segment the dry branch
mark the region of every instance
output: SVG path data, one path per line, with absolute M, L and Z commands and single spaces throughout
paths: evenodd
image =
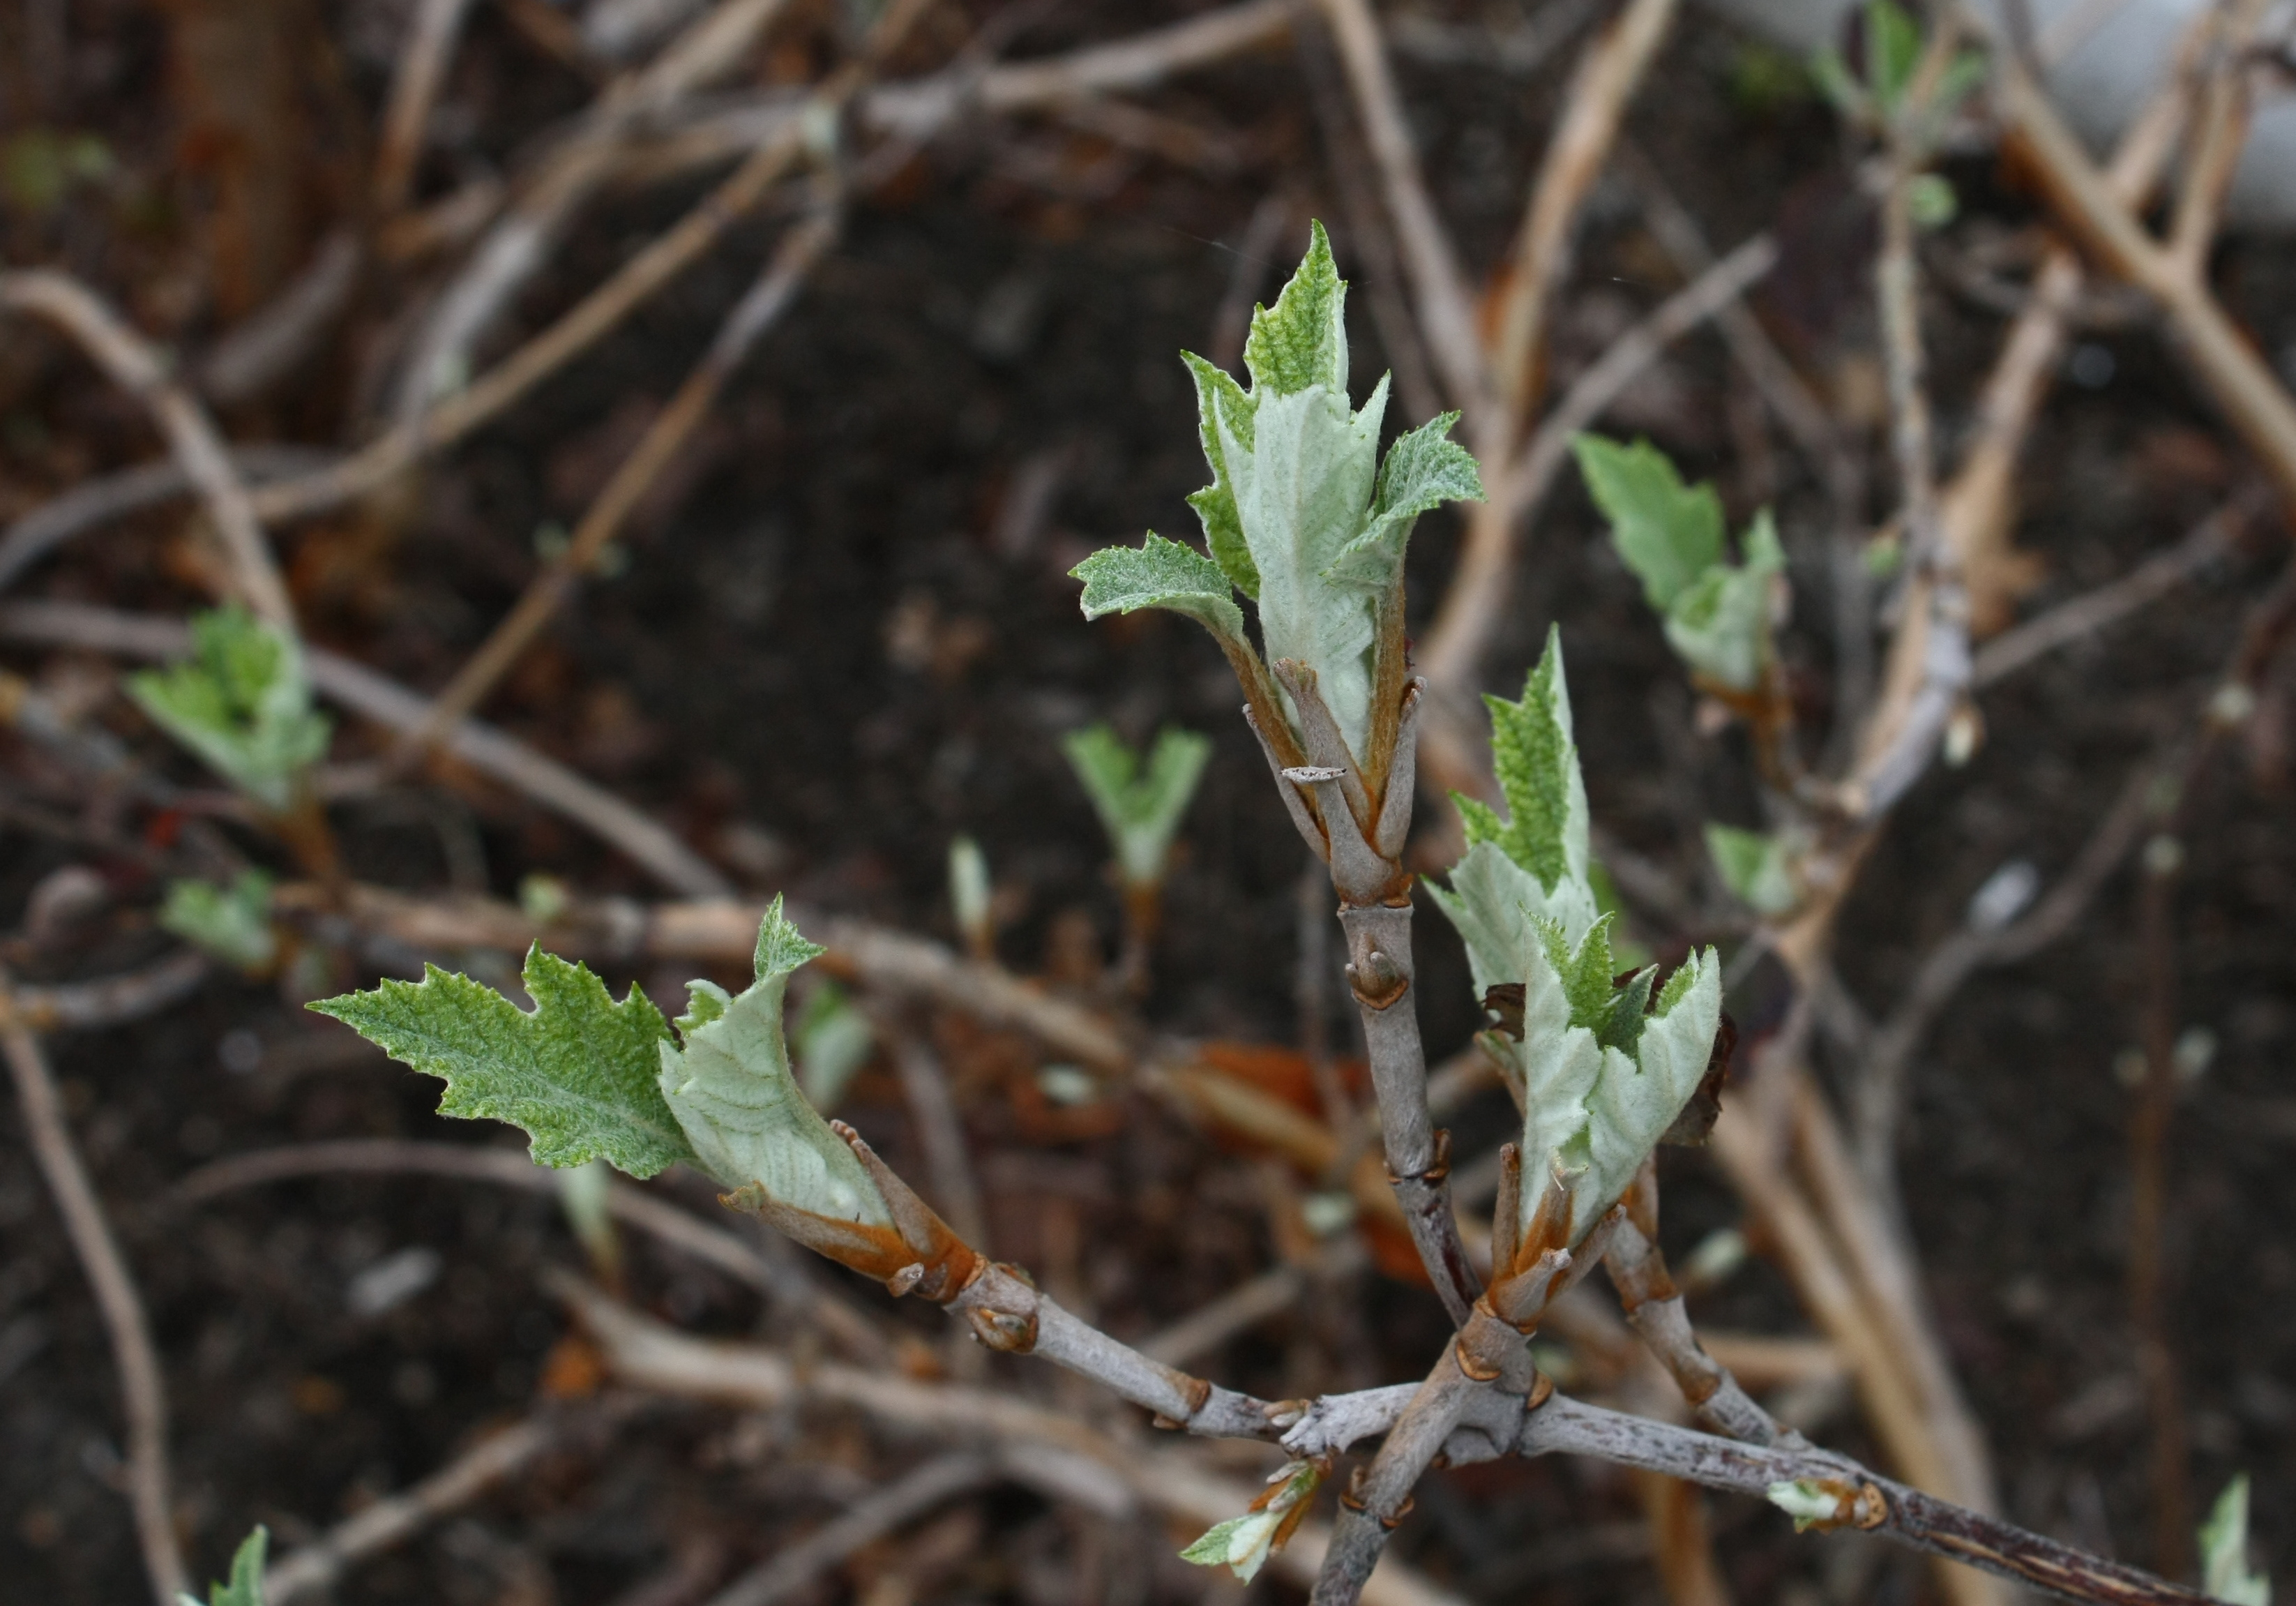
M 64 274 L 48 269 L 0 271 L 0 309 L 40 317 L 69 335 L 111 379 L 152 413 L 189 482 L 197 488 L 231 563 L 234 587 L 250 609 L 268 622 L 292 634 L 293 609 L 250 499 L 220 434 L 194 399 L 171 372 L 171 365 L 91 291 Z
M 141 1297 L 71 1137 L 56 1083 L 37 1036 L 12 1015 L 12 1001 L 0 997 L 0 1049 L 9 1063 L 29 1142 L 53 1198 L 78 1259 L 94 1292 L 119 1376 L 127 1422 L 127 1480 L 144 1567 L 158 1606 L 175 1606 L 188 1579 L 176 1535 L 169 1467 L 168 1408 L 164 1374 Z

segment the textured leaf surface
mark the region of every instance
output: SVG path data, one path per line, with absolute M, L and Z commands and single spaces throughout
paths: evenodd
M 1663 612 L 1723 556 L 1725 528 L 1720 500 L 1710 485 L 1685 487 L 1670 460 L 1645 440 L 1628 447 L 1589 433 L 1576 437 L 1572 446 L 1591 496 L 1611 526 L 1613 541 L 1625 563 L 1642 582 L 1650 605 Z
M 271 878 L 257 869 L 243 871 L 227 889 L 201 880 L 172 881 L 157 920 L 160 927 L 217 959 L 250 972 L 265 970 L 277 955 L 277 942 L 271 925 Z
M 264 1606 L 263 1580 L 268 1541 L 267 1528 L 258 1524 L 235 1551 L 228 1581 L 210 1585 L 208 1606 Z M 195 1595 L 180 1592 L 177 1598 L 182 1606 L 201 1606 Z
M 882 1195 L 852 1152 L 803 1096 L 792 1073 L 783 1024 L 783 1005 L 790 975 L 824 951 L 799 935 L 777 897 L 764 918 L 756 949 L 754 981 L 733 997 L 706 980 L 689 984 L 690 1009 L 680 1020 L 683 1046 L 662 1038 L 655 1042 L 660 1092 L 704 1169 L 729 1188 L 756 1183 L 772 1198 L 813 1215 L 886 1227 L 891 1221 Z
M 1072 733 L 1063 740 L 1063 750 L 1108 833 L 1124 880 L 1137 887 L 1160 883 L 1171 844 L 1213 748 L 1210 738 L 1171 726 L 1161 729 L 1144 767 L 1138 755 L 1103 722 Z
M 660 1053 L 669 1034 L 659 1009 L 634 985 L 624 1002 L 613 1002 L 603 982 L 585 967 L 546 953 L 537 945 L 527 954 L 522 981 L 536 1007 L 529 1013 L 478 981 L 428 965 L 422 983 L 386 980 L 374 990 L 316 1001 L 308 1007 L 348 1024 L 401 1062 L 447 1083 L 439 1111 L 454 1117 L 502 1119 L 528 1132 L 537 1164 L 567 1167 L 601 1157 L 633 1176 L 647 1177 L 695 1155 L 659 1088 Z
M 1144 607 L 1162 607 L 1193 616 L 1219 637 L 1236 641 L 1243 640 L 1243 616 L 1233 598 L 1231 581 L 1218 564 L 1187 547 L 1151 532 L 1140 548 L 1110 548 L 1095 553 L 1070 572 L 1073 577 L 1086 581 L 1081 604 L 1086 619 L 1095 619 L 1109 613 L 1127 614 Z
M 127 689 L 149 717 L 231 783 L 275 811 L 289 807 L 297 774 L 325 754 L 330 731 L 328 720 L 315 712 L 299 651 L 291 639 L 234 604 L 193 618 L 192 659 L 165 670 L 144 671 L 128 678 Z
M 1480 501 L 1485 499 L 1478 466 L 1472 454 L 1447 435 L 1460 416 L 1454 411 L 1398 436 L 1387 450 L 1374 492 L 1371 515 L 1363 531 L 1351 541 L 1332 570 L 1332 577 L 1361 584 L 1377 593 L 1396 580 L 1416 516 L 1450 500 Z
M 1237 590 L 1256 600 L 1259 594 L 1259 578 L 1240 523 L 1222 441 L 1223 427 L 1249 446 L 1253 438 L 1253 401 L 1231 375 L 1200 356 L 1183 350 L 1182 357 L 1195 383 L 1198 402 L 1200 442 L 1214 477 L 1213 484 L 1191 494 L 1187 499 L 1198 514 L 1212 558 Z
M 1587 811 L 1575 745 L 1559 631 L 1551 627 L 1546 645 L 1519 702 L 1510 703 L 1488 693 L 1484 698 L 1491 717 L 1494 770 L 1511 816 L 1503 826 L 1487 808 L 1472 812 L 1468 822 L 1469 841 L 1492 839 L 1551 892 L 1563 880 L 1584 881 L 1587 870 Z
M 1313 221 L 1308 251 L 1272 308 L 1256 307 L 1242 355 L 1256 399 L 1289 395 L 1317 386 L 1345 396 L 1349 381 L 1349 354 L 1344 319 L 1346 284 L 1340 278 L 1325 230 L 1319 221 Z
M 1270 1487 L 1245 1514 L 1218 1523 L 1179 1553 L 1182 1559 L 1203 1566 L 1228 1566 L 1242 1581 L 1250 1583 L 1274 1551 L 1280 1549 L 1305 1515 L 1306 1509 L 1326 1474 L 1325 1468 L 1309 1460 L 1289 1462 L 1270 1481 Z
M 1371 588 L 1334 579 L 1330 572 L 1365 524 L 1376 475 L 1378 439 L 1389 390 L 1384 377 L 1363 408 L 1351 412 L 1346 392 L 1315 385 L 1287 394 L 1255 394 L 1254 441 L 1248 447 L 1231 432 L 1223 434 L 1223 449 L 1234 482 L 1239 518 L 1261 584 L 1258 600 L 1263 644 L 1268 661 L 1294 658 L 1316 671 L 1324 697 L 1357 757 L 1365 754 L 1370 689 L 1369 654 L 1374 638 L 1374 600 Z

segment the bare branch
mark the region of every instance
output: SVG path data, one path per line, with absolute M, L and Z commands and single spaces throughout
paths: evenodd
M 12 997 L 0 996 L 0 1048 L 9 1063 L 29 1141 L 64 1223 L 67 1235 L 96 1297 L 119 1374 L 127 1422 L 127 1482 L 144 1569 L 158 1606 L 174 1606 L 188 1578 L 175 1528 L 168 1449 L 168 1406 L 164 1376 L 141 1297 L 70 1133 L 57 1087 L 37 1035 L 14 1015 Z
M 420 0 L 396 63 L 373 173 L 373 202 L 377 215 L 387 218 L 402 210 L 411 194 L 414 172 L 421 157 L 430 114 L 445 78 L 469 0 Z
M 250 609 L 267 622 L 291 634 L 295 630 L 292 606 L 247 492 L 216 427 L 182 383 L 171 374 L 169 363 L 91 291 L 66 275 L 49 269 L 0 271 L 0 309 L 38 316 L 70 336 L 107 375 L 152 413 L 189 482 L 197 488 L 232 564 L 235 589 Z

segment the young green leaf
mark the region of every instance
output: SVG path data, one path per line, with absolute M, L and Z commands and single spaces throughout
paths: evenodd
M 280 812 L 291 806 L 297 778 L 325 753 L 331 728 L 325 717 L 314 712 L 299 649 L 292 639 L 234 604 L 193 619 L 193 658 L 164 671 L 142 671 L 127 679 L 127 691 L 147 715 L 223 777 L 266 808 Z
M 1281 1549 L 1300 1524 L 1329 1469 L 1312 1460 L 1287 1463 L 1268 1479 L 1268 1487 L 1243 1515 L 1218 1524 L 1178 1553 L 1184 1560 L 1206 1567 L 1228 1566 L 1238 1579 L 1249 1584 L 1273 1552 Z
M 1759 833 L 1710 822 L 1704 827 L 1705 842 L 1717 871 L 1732 893 L 1760 914 L 1773 917 L 1788 911 L 1800 901 L 1800 893 L 1792 871 L 1792 844 L 1783 836 Z
M 1536 944 L 1533 920 L 1553 921 L 1575 945 L 1598 916 L 1587 845 L 1587 808 L 1575 746 L 1559 632 L 1551 629 L 1546 647 L 1518 703 L 1488 696 L 1495 769 L 1511 817 L 1505 819 L 1485 804 L 1456 795 L 1470 850 L 1451 873 L 1449 889 L 1430 885 L 1431 894 L 1466 942 L 1478 994 L 1494 985 L 1520 983 L 1524 952 Z
M 1351 410 L 1346 391 L 1315 384 L 1291 393 L 1255 393 L 1254 441 L 1249 447 L 1224 429 L 1222 444 L 1242 527 L 1261 584 L 1258 599 L 1262 643 L 1269 661 L 1293 658 L 1315 670 L 1324 696 L 1351 750 L 1362 756 L 1369 721 L 1370 654 L 1375 633 L 1374 590 L 1331 573 L 1366 523 L 1378 463 L 1378 439 L 1389 392 L 1384 377 L 1361 410 Z
M 263 1580 L 268 1541 L 267 1528 L 258 1524 L 235 1551 L 228 1582 L 210 1585 L 208 1606 L 264 1606 Z M 196 1596 L 187 1592 L 178 1592 L 179 1606 L 201 1606 Z
M 783 1002 L 791 974 L 824 950 L 802 939 L 776 898 L 760 926 L 752 984 L 732 997 L 707 980 L 689 984 L 689 1010 L 678 1022 L 682 1047 L 663 1037 L 655 1042 L 660 1091 L 705 1171 L 730 1187 L 755 1186 L 770 1200 L 813 1215 L 886 1228 L 892 1222 L 882 1195 L 852 1151 L 807 1100 L 792 1075 L 783 1025 Z
M 693 1163 L 696 1153 L 660 1089 L 660 1050 L 669 1034 L 659 1010 L 636 985 L 619 1004 L 589 969 L 549 954 L 535 945 L 526 958 L 522 981 L 536 1007 L 526 1012 L 484 984 L 429 965 L 421 984 L 386 979 L 375 990 L 318 1001 L 307 1007 L 348 1024 L 401 1062 L 447 1083 L 439 1110 L 451 1117 L 502 1119 L 528 1132 L 535 1162 L 553 1167 L 576 1165 L 601 1157 L 632 1176 L 648 1177 L 678 1162 Z
M 1710 484 L 1685 488 L 1670 460 L 1645 440 L 1627 447 L 1593 434 L 1579 434 L 1571 443 L 1591 497 L 1611 525 L 1614 544 L 1628 567 L 1643 583 L 1650 605 L 1662 612 L 1723 556 L 1724 523 L 1720 500 Z
M 994 951 L 993 888 L 987 857 L 975 838 L 961 834 L 951 840 L 947 859 L 948 884 L 951 905 L 956 927 L 971 951 L 982 956 Z
M 266 970 L 277 957 L 278 944 L 270 921 L 271 878 L 258 869 L 243 871 L 227 889 L 196 878 L 171 881 L 157 921 L 160 927 L 216 959 L 251 974 Z
M 1242 614 L 1233 599 L 1231 581 L 1218 564 L 1182 544 L 1160 538 L 1151 531 L 1141 548 L 1109 548 L 1094 554 L 1070 572 L 1086 582 L 1081 608 L 1088 621 L 1110 613 L 1128 614 L 1144 607 L 1162 607 L 1193 617 L 1224 642 L 1244 642 Z
M 1923 45 L 1920 28 L 1910 14 L 1890 0 L 1870 0 L 1865 9 L 1864 25 L 1866 82 L 1885 114 L 1893 114 L 1900 106 L 1918 63 Z
M 1745 562 L 1737 565 L 1717 563 L 1677 597 L 1667 610 L 1663 626 L 1669 643 L 1692 669 L 1711 681 L 1742 692 L 1758 687 L 1771 658 L 1770 614 L 1775 578 L 1784 569 L 1784 556 L 1767 509 L 1750 525 L 1742 542 Z
M 1374 492 L 1370 519 L 1362 533 L 1348 545 L 1330 572 L 1332 577 L 1358 583 L 1376 593 L 1395 582 L 1416 515 L 1450 500 L 1480 501 L 1486 498 L 1474 457 L 1447 436 L 1460 415 L 1454 411 L 1398 436 L 1387 450 Z
M 1306 255 L 1272 308 L 1255 307 L 1243 353 L 1255 399 L 1295 394 L 1316 386 L 1344 396 L 1349 383 L 1349 353 L 1344 318 L 1346 283 L 1339 277 L 1326 232 L 1319 221 L 1311 221 L 1311 238 Z
M 1063 752 L 1091 800 L 1115 851 L 1119 873 L 1128 885 L 1136 887 L 1158 886 L 1163 879 L 1170 845 L 1213 747 L 1210 737 L 1169 726 L 1161 730 L 1145 764 L 1104 722 L 1070 733 L 1063 741 Z
M 1184 350 L 1181 356 L 1193 380 L 1198 399 L 1200 443 L 1214 475 L 1213 484 L 1191 494 L 1187 499 L 1198 514 L 1212 558 L 1236 589 L 1256 601 L 1259 591 L 1259 578 L 1239 520 L 1222 442 L 1224 427 L 1249 445 L 1253 439 L 1251 399 L 1231 375 L 1205 358 Z
M 2214 1600 L 2233 1606 L 2270 1606 L 2271 1589 L 2269 1577 L 2250 1569 L 2248 1555 L 2249 1478 L 2244 1473 L 2234 1477 L 2225 1487 L 2199 1531 L 2205 1593 Z
M 1814 1528 L 1836 1526 L 1849 1516 L 1843 1497 L 1820 1480 L 1808 1478 L 1770 1483 L 1766 1492 L 1769 1501 L 1793 1519 L 1797 1533 Z

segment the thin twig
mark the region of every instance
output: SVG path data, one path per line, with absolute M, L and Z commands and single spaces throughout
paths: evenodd
M 1546 324 L 1572 261 L 1572 242 L 1585 201 L 1609 161 L 1629 103 L 1672 24 L 1677 0 L 1629 0 L 1621 13 L 1586 48 L 1565 95 L 1564 109 L 1551 136 L 1514 245 L 1490 361 L 1504 407 L 1508 441 L 1517 435 L 1537 404 Z
M 266 622 L 291 634 L 294 629 L 292 605 L 246 490 L 218 432 L 192 395 L 171 373 L 169 363 L 90 290 L 68 276 L 51 269 L 0 271 L 0 309 L 38 316 L 69 334 L 107 375 L 152 413 L 189 482 L 197 488 L 232 564 L 234 587 L 249 607 Z
M 1419 328 L 1450 399 L 1473 420 L 1488 416 L 1491 384 L 1475 325 L 1472 296 L 1448 233 L 1429 196 L 1377 21 L 1366 0 L 1318 0 L 1339 49 L 1382 187 L 1416 302 Z
M 1001 1471 L 994 1458 L 967 1450 L 938 1455 L 858 1501 L 829 1523 L 763 1562 L 709 1599 L 706 1606 L 774 1606 L 800 1592 L 863 1548 L 875 1543 L 948 1500 L 995 1482 Z
M 2258 494 L 2245 490 L 2211 511 L 2174 546 L 2158 552 L 2121 578 L 2068 599 L 1989 640 L 1973 657 L 1971 689 L 1980 689 L 2010 675 L 2057 649 L 2095 634 L 2163 597 L 2233 550 L 2245 527 L 2263 511 Z
M 443 84 L 469 0 L 419 0 L 397 61 L 373 168 L 372 200 L 376 214 L 386 218 L 402 210 L 409 196 L 422 149 L 430 111 Z
M 186 1207 L 203 1204 L 241 1189 L 309 1177 L 417 1174 L 483 1182 L 555 1197 L 560 1185 L 556 1175 L 517 1153 L 471 1146 L 395 1140 L 334 1140 L 251 1151 L 212 1162 L 180 1179 L 171 1195 Z M 873 1359 L 890 1358 L 890 1346 L 870 1320 L 801 1269 L 801 1263 L 764 1252 L 756 1243 L 668 1203 L 654 1193 L 615 1178 L 607 1190 L 607 1208 L 617 1219 L 764 1294 L 778 1312 L 810 1318 L 849 1353 Z
M 573 1440 L 612 1429 L 631 1413 L 628 1401 L 609 1401 L 603 1409 L 586 1407 L 556 1410 L 536 1415 L 486 1437 L 447 1464 L 414 1485 L 374 1502 L 266 1569 L 262 1592 L 266 1606 L 288 1606 L 288 1602 L 328 1589 L 360 1561 L 398 1545 L 432 1524 L 526 1471 L 546 1454 Z
M 141 1297 L 70 1133 L 58 1089 L 37 1035 L 13 1015 L 12 1000 L 0 997 L 0 1050 L 8 1060 L 30 1145 L 53 1195 L 77 1256 L 94 1292 L 119 1373 L 127 1425 L 127 1475 L 137 1538 L 148 1579 L 159 1606 L 174 1606 L 188 1578 L 176 1531 L 168 1443 L 168 1406 L 164 1375 Z
M 591 831 L 649 871 L 670 890 L 701 898 L 729 897 L 734 890 L 726 878 L 660 823 L 570 770 L 491 727 L 466 720 L 449 735 L 444 745 L 453 757 Z M 188 653 L 190 632 L 176 620 L 62 603 L 19 603 L 0 608 L 0 635 L 160 661 Z M 346 657 L 308 648 L 305 663 L 314 687 L 330 699 L 390 729 L 406 732 L 420 725 L 429 701 Z
M 144 1018 L 173 1006 L 192 993 L 210 972 L 208 959 L 194 951 L 182 950 L 140 969 L 91 981 L 43 985 L 17 984 L 9 990 L 7 1009 L 11 1019 L 35 1032 L 113 1026 Z
M 392 762 L 404 767 L 437 744 L 480 704 L 567 600 L 641 499 L 689 439 L 754 343 L 792 302 L 804 280 L 839 235 L 840 212 L 832 206 L 791 229 L 754 284 L 727 315 L 710 347 L 586 510 L 563 551 L 543 566 L 512 608 L 433 702 L 420 725 L 401 739 Z M 793 144 L 776 152 L 783 162 L 796 155 Z M 777 164 L 766 172 L 761 184 L 779 176 Z
M 939 1058 L 914 1030 L 896 1033 L 894 1058 L 904 1097 L 932 1180 L 935 1207 L 961 1238 L 981 1254 L 990 1253 L 986 1214 L 961 1116 Z

